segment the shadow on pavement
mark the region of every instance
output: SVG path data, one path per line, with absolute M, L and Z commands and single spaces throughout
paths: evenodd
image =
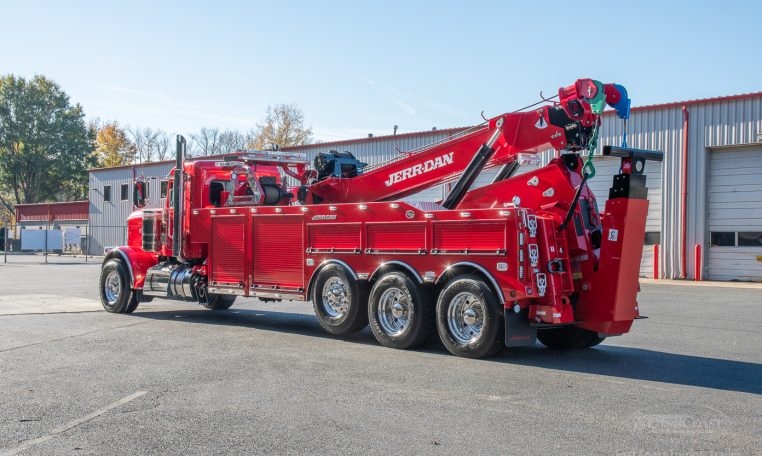
M 638 348 L 607 346 L 604 344 L 593 349 L 574 351 L 562 351 L 546 349 L 538 345 L 531 347 L 503 350 L 499 356 L 484 361 L 535 367 L 545 369 L 583 373 L 628 379 L 651 381 L 757 394 L 762 394 L 762 364 L 664 352 Z M 177 315 L 182 315 L 182 321 L 190 323 L 245 327 L 325 338 L 335 338 L 322 330 L 314 315 L 296 313 L 233 308 L 227 311 L 214 311 L 193 309 L 185 310 L 161 311 L 147 310 L 134 313 L 134 317 L 162 320 L 175 320 Z M 341 339 L 366 345 L 378 345 L 370 331 L 368 329 Z M 451 356 L 438 341 L 422 348 L 424 352 Z
M 290 312 L 283 312 L 264 310 L 242 309 L 234 307 L 228 310 L 216 311 L 195 308 L 178 310 L 164 310 L 158 311 L 152 310 L 137 311 L 131 315 L 136 317 L 160 320 L 179 320 L 185 322 L 201 324 L 243 327 L 316 337 L 332 339 L 339 339 L 369 345 L 378 345 L 369 329 L 344 337 L 332 336 L 323 330 L 314 315 L 310 315 Z M 176 315 L 182 315 L 181 319 L 177 319 Z
M 638 348 L 608 346 L 604 344 L 592 349 L 566 352 L 535 347 L 507 350 L 496 361 L 512 364 L 638 380 L 651 381 L 757 394 L 762 394 L 762 364 L 740 361 L 679 354 Z

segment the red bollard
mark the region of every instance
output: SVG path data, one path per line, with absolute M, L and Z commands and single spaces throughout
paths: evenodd
M 653 279 L 658 281 L 659 277 L 659 244 L 655 244 L 653 247 Z
M 695 244 L 695 255 L 694 278 L 695 281 L 702 281 L 702 265 L 703 261 L 702 254 L 702 246 L 699 244 Z

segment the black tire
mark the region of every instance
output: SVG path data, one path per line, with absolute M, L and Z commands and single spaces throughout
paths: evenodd
M 230 308 L 234 303 L 236 296 L 234 295 L 230 295 L 208 294 L 206 300 L 200 304 L 205 308 L 211 310 L 225 310 Z
M 368 304 L 368 317 L 371 329 L 377 341 L 387 347 L 398 349 L 405 349 L 419 347 L 426 341 L 431 333 L 434 317 L 434 309 L 431 294 L 427 289 L 417 286 L 406 274 L 399 272 L 391 272 L 382 276 L 371 289 Z
M 99 283 L 99 293 L 102 305 L 107 312 L 114 313 L 128 313 L 134 311 L 137 306 L 137 298 L 130 286 L 130 277 L 128 269 L 123 262 L 117 259 L 111 259 L 104 264 L 101 271 Z
M 322 328 L 333 335 L 347 335 L 361 330 L 368 324 L 367 303 L 367 286 L 353 279 L 345 268 L 337 264 L 329 264 L 320 270 L 314 282 L 311 296 L 315 313 Z M 332 287 L 327 299 L 323 299 L 324 290 L 328 293 Z
M 537 334 L 537 339 L 548 348 L 562 350 L 579 349 L 590 348 L 598 345 L 605 340 L 605 337 L 599 337 L 597 333 L 587 330 L 571 326 L 558 328 L 539 330 Z
M 480 277 L 473 275 L 463 275 L 451 279 L 440 294 L 437 302 L 436 313 L 437 329 L 441 340 L 447 350 L 454 355 L 469 358 L 482 358 L 492 356 L 501 350 L 504 344 L 504 333 L 503 312 L 497 297 Z M 451 318 L 450 308 L 454 306 Z
M 140 302 L 143 302 L 138 299 L 137 292 L 133 292 L 133 294 L 130 300 L 130 302 L 126 310 L 125 311 L 126 314 L 132 313 L 136 310 Z
M 134 290 L 131 298 L 130 303 L 124 313 L 131 313 L 135 311 L 138 307 L 140 303 L 152 302 L 153 296 L 144 296 L 142 290 Z

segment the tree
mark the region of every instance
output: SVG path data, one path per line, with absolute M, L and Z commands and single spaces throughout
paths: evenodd
M 245 149 L 248 143 L 253 141 L 252 135 L 244 134 L 236 130 L 225 130 L 220 135 L 219 142 L 220 146 L 219 148 L 222 153 L 232 152 L 241 149 Z
M 95 141 L 95 153 L 98 159 L 99 166 L 104 167 L 112 167 L 125 165 L 133 162 L 137 151 L 136 147 L 128 137 L 124 129 L 119 126 L 118 121 L 104 123 L 97 131 Z
M 291 104 L 279 104 L 274 106 L 268 106 L 264 123 L 258 124 L 255 133 L 254 149 L 263 149 L 272 144 L 282 147 L 289 147 L 312 143 L 312 131 L 311 127 L 305 127 L 304 120 L 304 115 L 301 109 L 297 105 Z
M 171 152 L 170 147 L 171 142 L 170 137 L 165 131 L 160 130 L 156 139 L 156 161 L 163 161 L 171 159 L 172 150 Z
M 169 159 L 171 154 L 170 147 L 170 137 L 164 130 L 158 129 L 136 127 L 128 130 L 131 140 L 135 147 L 137 159 L 141 162 L 162 161 Z
M 202 127 L 199 132 L 191 135 L 191 140 L 195 146 L 194 151 L 195 155 L 204 156 L 213 155 L 221 153 L 220 148 L 220 130 L 217 128 Z
M 67 94 L 54 82 L 42 76 L 36 76 L 30 80 L 12 75 L 0 76 L 0 202 L 6 209 L 11 210 L 11 204 L 33 203 L 48 200 L 84 198 L 86 194 L 87 180 L 87 169 L 94 164 L 92 154 L 92 138 L 85 123 L 83 110 L 79 104 L 72 105 Z
M 149 127 L 142 128 L 138 127 L 128 130 L 136 151 L 137 160 L 142 163 L 152 161 L 153 157 L 157 151 L 159 137 L 161 133 L 160 130 L 155 130 Z

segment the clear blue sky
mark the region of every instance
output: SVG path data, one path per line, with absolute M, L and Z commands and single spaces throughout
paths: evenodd
M 580 76 L 625 84 L 635 105 L 733 94 L 762 90 L 762 27 L 758 1 L 629 2 L 407 1 L 290 2 L 286 1 L 145 2 L 0 0 L 0 74 L 12 73 L 29 77 L 39 73 L 54 79 L 92 117 L 186 133 L 208 126 L 246 130 L 262 117 L 267 104 L 295 103 L 301 106 L 318 139 L 331 140 L 390 133 L 396 123 L 402 132 L 470 125 L 479 121 L 480 110 L 492 116 L 534 102 L 541 89 L 547 96 Z

